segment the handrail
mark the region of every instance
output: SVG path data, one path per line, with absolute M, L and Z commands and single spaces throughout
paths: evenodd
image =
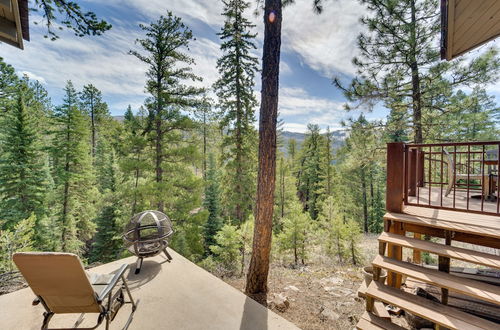
M 498 176 L 498 170 L 500 166 L 500 141 L 482 141 L 480 142 L 450 142 L 422 144 L 403 144 L 403 161 L 398 165 L 403 167 L 401 182 L 403 183 L 403 204 L 486 214 L 500 215 L 500 198 L 498 198 L 500 187 Z M 402 174 L 392 171 L 398 176 Z

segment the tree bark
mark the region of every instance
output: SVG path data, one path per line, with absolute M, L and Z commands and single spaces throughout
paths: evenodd
M 272 233 L 272 224 L 276 169 L 276 133 L 278 102 L 279 72 L 281 37 L 282 5 L 281 0 L 265 0 L 264 21 L 265 25 L 262 66 L 262 84 L 259 126 L 259 160 L 255 224 L 252 254 L 247 279 L 245 293 L 263 305 L 267 305 L 267 284 Z
M 365 167 L 361 167 L 361 182 L 362 194 L 363 210 L 364 230 L 365 233 L 368 233 L 369 229 L 368 204 L 367 199 L 367 195 L 366 174 Z
M 411 20 L 412 48 L 410 54 L 410 65 L 412 76 L 412 106 L 413 110 L 414 142 L 417 143 L 423 143 L 422 120 L 422 112 L 420 83 L 419 68 L 416 56 L 417 49 L 416 38 L 416 7 L 415 0 L 411 0 Z

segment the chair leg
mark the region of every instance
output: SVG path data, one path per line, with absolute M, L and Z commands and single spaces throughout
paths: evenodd
M 48 329 L 48 325 L 50 321 L 54 314 L 53 312 L 43 312 L 44 318 L 41 329 L 44 330 L 44 329 Z
M 136 266 L 135 274 L 139 274 L 142 266 L 143 259 L 144 258 L 140 257 L 137 259 Z
M 136 304 L 131 294 L 130 290 L 126 281 L 126 280 L 122 274 L 122 278 L 123 286 L 126 290 L 128 296 L 132 305 L 132 311 L 135 311 L 136 309 Z
M 163 250 L 163 251 L 167 257 L 168 261 L 171 261 L 172 259 L 171 255 L 169 254 L 166 248 L 164 249 Z

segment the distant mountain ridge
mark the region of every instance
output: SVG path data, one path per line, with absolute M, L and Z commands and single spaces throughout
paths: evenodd
M 297 142 L 299 149 L 303 143 L 307 136 L 307 134 L 305 133 L 286 131 L 282 131 L 281 134 L 282 144 L 279 149 L 287 155 L 287 147 L 289 140 L 293 139 Z M 345 131 L 338 130 L 334 131 L 330 131 L 333 137 L 332 152 L 343 146 L 346 135 Z
M 280 146 L 280 150 L 286 154 L 286 147 L 288 144 L 289 140 L 294 139 L 297 143 L 299 147 L 302 145 L 307 135 L 306 133 L 295 132 L 289 131 L 281 131 L 282 146 Z M 331 132 L 333 136 L 333 145 L 332 147 L 333 151 L 341 147 L 344 143 L 346 136 L 345 131 L 340 130 L 336 130 Z M 122 122 L 124 121 L 124 115 L 119 115 L 112 117 L 116 120 Z

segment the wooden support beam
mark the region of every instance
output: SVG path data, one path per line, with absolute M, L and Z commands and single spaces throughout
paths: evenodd
M 414 249 L 413 252 L 413 262 L 416 264 L 421 264 L 421 251 L 416 249 Z M 422 238 L 420 233 L 413 233 L 413 237 L 416 239 L 420 239 Z
M 403 211 L 405 171 L 404 172 L 405 158 L 405 144 L 401 142 L 387 143 L 387 169 L 386 202 L 386 208 L 388 212 L 396 212 L 400 213 Z M 385 230 L 393 233 L 404 234 L 404 231 L 400 222 L 395 221 L 385 222 L 384 226 Z M 402 247 L 388 243 L 388 256 L 395 259 L 400 260 L 402 259 Z M 387 282 L 391 286 L 399 288 L 401 284 L 402 278 L 400 274 L 392 273 L 388 273 Z
M 388 244 L 388 257 L 397 260 L 402 261 L 402 247 L 398 245 Z M 389 272 L 387 279 L 387 284 L 395 288 L 400 288 L 402 283 L 402 275 L 394 272 Z M 405 236 L 405 231 L 401 222 L 391 221 L 391 225 L 388 232 Z
M 450 272 L 450 259 L 449 257 L 439 256 L 438 259 L 438 267 L 439 271 L 442 271 L 448 273 Z M 446 305 L 448 304 L 449 290 L 446 288 L 441 288 L 441 300 L 442 304 Z M 452 232 L 447 230 L 444 231 L 445 237 L 445 245 L 451 246 L 452 235 Z

